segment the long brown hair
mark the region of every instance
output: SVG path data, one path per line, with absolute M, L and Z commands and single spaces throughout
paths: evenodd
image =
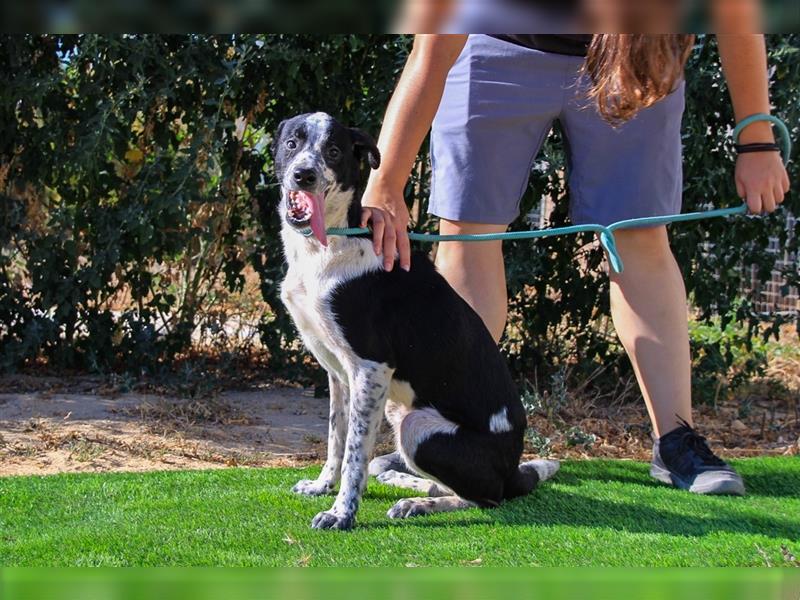
M 599 112 L 604 119 L 614 125 L 619 125 L 630 119 L 640 110 L 650 106 L 673 91 L 683 74 L 684 66 L 693 44 L 694 36 L 686 34 L 595 34 L 588 49 L 585 71 L 590 75 L 592 82 L 588 95 L 595 101 Z

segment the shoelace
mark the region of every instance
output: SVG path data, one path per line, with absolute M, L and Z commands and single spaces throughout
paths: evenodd
M 721 466 L 726 463 L 713 454 L 708 445 L 706 438 L 697 433 L 684 419 L 679 420 L 686 429 L 681 438 L 680 443 L 682 451 L 688 449 L 698 456 L 702 460 L 704 464 L 709 465 Z

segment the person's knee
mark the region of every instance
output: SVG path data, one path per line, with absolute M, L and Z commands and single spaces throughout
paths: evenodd
M 492 272 L 503 269 L 502 242 L 497 240 L 482 242 L 456 241 L 441 242 L 438 246 L 436 254 L 436 262 L 438 266 L 461 271 L 463 276 L 469 271 L 476 273 L 485 273 L 488 268 Z M 440 219 L 440 234 L 447 235 L 477 235 L 491 233 L 499 233 L 505 231 L 507 226 Z
M 669 242 L 669 237 L 665 226 L 640 228 L 617 230 L 614 233 L 616 244 L 624 263 L 633 262 L 639 264 L 649 264 L 655 267 L 662 263 L 668 263 L 673 261 L 673 257 Z
M 436 256 L 436 265 L 439 271 L 460 296 L 477 312 L 496 341 L 500 339 L 505 325 L 507 304 L 504 264 L 501 240 L 480 242 L 443 242 L 439 244 Z M 439 231 L 443 234 L 474 234 L 497 233 L 505 230 L 505 226 L 441 220 Z
M 480 281 L 497 279 L 504 268 L 502 250 L 495 247 L 488 246 L 488 243 L 456 242 L 444 242 L 439 245 L 436 253 L 435 264 L 446 278 L 461 281 Z M 482 248 L 478 246 L 487 246 Z
M 496 233 L 503 232 L 507 229 L 507 225 L 452 220 L 441 218 L 439 222 L 439 233 L 448 235 L 453 234 L 475 234 Z
M 618 246 L 622 248 L 647 250 L 669 248 L 669 239 L 666 227 L 662 226 L 656 227 L 641 227 L 626 229 L 619 229 L 614 231 L 614 235 Z

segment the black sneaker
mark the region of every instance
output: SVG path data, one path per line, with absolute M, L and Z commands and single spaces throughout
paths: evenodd
M 708 446 L 705 438 L 701 436 L 684 420 L 682 425 L 655 440 L 653 448 L 653 459 L 650 472 L 653 477 L 661 481 L 698 494 L 719 494 L 744 495 L 745 489 L 742 479 L 729 465 L 714 455 Z

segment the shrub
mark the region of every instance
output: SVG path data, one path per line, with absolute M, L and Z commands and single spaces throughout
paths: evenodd
M 191 346 L 193 331 L 244 285 L 243 269 L 249 264 L 257 271 L 267 311 L 258 328 L 274 375 L 321 381 L 301 349 L 277 293 L 283 270 L 275 209 L 277 193 L 266 148 L 279 120 L 296 113 L 321 109 L 376 133 L 411 40 L 396 36 L 210 35 L 16 36 L 0 35 L 0 69 L 5 83 L 0 90 L 0 370 L 14 370 L 40 359 L 58 368 L 158 372 Z M 612 377 L 626 368 L 617 342 L 600 317 L 608 311 L 608 283 L 601 253 L 588 235 L 506 243 L 512 325 L 503 346 L 516 376 L 553 373 L 566 362 L 576 363 L 573 374 L 589 373 L 599 363 L 616 365 Z M 777 255 L 766 251 L 769 236 L 777 236 L 788 252 L 796 252 L 800 235 L 785 228 L 782 211 L 768 218 L 706 221 L 672 228 L 673 246 L 701 322 L 719 316 L 723 330 L 732 321 L 747 333 L 740 341 L 747 347 L 760 335 L 775 335 L 787 317 L 757 314 L 750 299 L 741 295 L 743 264 L 756 264 L 763 279 L 769 276 Z M 730 127 L 733 120 L 712 37 L 700 36 L 687 70 L 687 109 L 684 121 L 685 209 L 738 204 L 733 184 Z M 800 119 L 800 35 L 769 36 L 775 109 L 797 136 Z M 524 216 L 545 196 L 555 200 L 552 226 L 565 225 L 568 193 L 559 174 L 564 164 L 558 127 L 548 141 L 521 206 Z M 425 214 L 429 172 L 426 146 L 405 192 L 420 218 L 414 227 L 427 231 L 436 225 Z M 718 362 L 700 368 L 716 372 L 731 365 L 723 338 Z M 786 208 L 798 213 L 798 190 L 787 197 Z M 787 285 L 799 284 L 797 271 L 786 271 Z M 791 177 L 797 187 L 797 165 L 791 164 Z M 512 228 L 530 227 L 523 217 Z

